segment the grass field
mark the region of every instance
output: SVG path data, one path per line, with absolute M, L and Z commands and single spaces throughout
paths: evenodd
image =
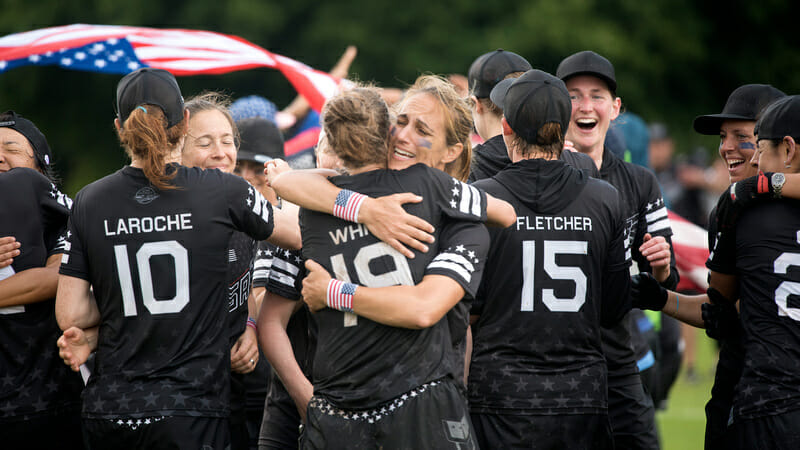
M 668 406 L 666 410 L 657 412 L 657 417 L 663 450 L 689 450 L 702 449 L 704 436 L 705 420 L 704 406 L 709 398 L 716 364 L 716 344 L 712 339 L 707 338 L 703 330 L 696 330 L 696 345 L 695 380 L 687 379 L 685 368 L 682 368 L 678 378 L 669 395 Z

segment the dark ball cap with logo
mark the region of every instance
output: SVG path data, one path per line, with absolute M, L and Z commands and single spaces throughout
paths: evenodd
M 273 121 L 260 117 L 253 117 L 240 120 L 236 123 L 240 134 L 240 145 L 236 160 L 243 161 L 251 161 L 264 164 L 263 163 L 275 159 L 284 159 L 284 141 L 280 131 L 277 126 Z
M 52 160 L 52 154 L 47 141 L 43 133 L 38 129 L 34 123 L 18 114 L 10 110 L 0 114 L 0 127 L 9 128 L 14 130 L 23 135 L 29 142 L 34 152 L 35 158 L 41 170 L 49 177 L 49 171 Z
M 523 72 L 533 69 L 528 61 L 518 54 L 500 49 L 479 56 L 473 63 L 468 70 L 468 80 L 470 92 L 478 98 L 488 98 L 495 85 L 504 79 L 508 74 L 516 72 Z
M 166 128 L 170 128 L 183 120 L 184 114 L 184 102 L 177 82 L 174 76 L 166 70 L 151 68 L 141 68 L 124 76 L 117 85 L 117 104 L 118 118 L 123 125 L 133 110 L 139 106 L 148 104 L 159 106 L 165 114 L 168 124 Z
M 787 136 L 793 137 L 796 141 L 800 141 L 800 96 L 796 95 L 786 96 L 777 100 L 767 107 L 763 112 L 755 127 L 755 131 L 758 140 L 768 139 L 769 140 L 782 139 Z
M 572 54 L 561 61 L 556 72 L 556 76 L 565 82 L 570 78 L 579 75 L 591 75 L 599 78 L 605 81 L 610 91 L 615 94 L 617 87 L 617 83 L 615 77 L 615 68 L 609 60 L 593 51 L 587 50 Z
M 786 94 L 770 85 L 764 84 L 748 84 L 739 87 L 730 94 L 723 109 L 720 114 L 702 115 L 695 118 L 693 126 L 698 133 L 706 135 L 719 135 L 723 120 L 739 120 L 756 121 L 764 108 L 776 100 L 786 96 Z
M 563 81 L 543 71 L 534 69 L 528 71 L 518 78 L 504 80 L 497 84 L 490 94 L 491 101 L 502 108 L 506 121 L 513 131 L 527 142 L 535 145 L 539 129 L 547 123 L 557 123 L 561 125 L 562 134 L 566 132 L 570 119 L 572 106 L 568 91 Z

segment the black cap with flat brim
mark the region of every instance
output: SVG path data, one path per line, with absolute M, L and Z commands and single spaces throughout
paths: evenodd
M 800 141 L 800 96 L 796 95 L 781 98 L 775 101 L 765 108 L 755 127 L 755 132 L 758 140 L 766 140 L 782 139 L 788 136 Z
M 251 117 L 237 121 L 237 127 L 240 134 L 240 147 L 237 156 L 237 160 L 244 161 L 251 161 L 262 163 L 275 159 L 284 159 L 284 141 L 281 133 L 277 126 L 273 121 L 260 117 Z
M 739 87 L 732 92 L 728 98 L 722 112 L 718 114 L 704 115 L 699 116 L 694 119 L 693 126 L 698 133 L 706 135 L 719 135 L 722 122 L 726 120 L 735 120 L 756 121 L 764 108 L 776 100 L 786 96 L 786 94 L 770 85 L 762 84 L 748 84 Z
M 566 133 L 570 118 L 572 107 L 569 94 L 563 81 L 543 71 L 534 69 L 528 71 L 518 78 L 504 80 L 498 83 L 490 94 L 490 98 L 498 107 L 502 108 L 506 121 L 513 131 L 527 142 L 535 145 L 539 128 L 548 123 L 560 123 L 562 133 Z
M 482 55 L 475 60 L 470 67 L 468 73 L 468 83 L 472 94 L 479 98 L 487 98 L 496 84 L 502 80 L 509 74 L 517 72 L 524 72 L 532 69 L 530 63 L 523 57 L 515 53 L 499 49 Z
M 609 60 L 593 51 L 585 50 L 571 55 L 562 60 L 557 69 L 556 76 L 566 82 L 568 79 L 578 75 L 589 75 L 597 77 L 603 80 L 607 84 L 610 91 L 615 94 L 617 87 L 617 83 L 615 77 L 615 71 L 614 67 Z

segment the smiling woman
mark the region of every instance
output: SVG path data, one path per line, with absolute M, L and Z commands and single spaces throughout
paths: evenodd
M 202 94 L 187 101 L 186 106 L 190 113 L 188 131 L 181 156 L 182 164 L 191 167 L 199 167 L 205 169 L 218 169 L 227 173 L 233 173 L 236 163 L 239 136 L 236 125 L 228 109 L 229 101 L 226 97 L 213 92 Z

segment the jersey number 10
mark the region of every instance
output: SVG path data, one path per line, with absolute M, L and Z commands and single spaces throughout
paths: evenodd
M 558 266 L 556 262 L 556 255 L 562 254 L 579 255 L 588 255 L 588 245 L 586 241 L 556 241 L 544 240 L 543 245 L 543 268 L 545 272 L 551 279 L 571 281 L 575 284 L 575 295 L 570 298 L 559 298 L 555 296 L 554 289 L 542 289 L 541 300 L 551 312 L 578 312 L 586 300 L 587 278 L 581 267 Z M 534 311 L 536 252 L 536 241 L 522 241 L 522 260 L 523 282 L 521 294 L 521 311 Z
M 136 253 L 136 261 L 139 277 L 139 281 L 144 305 L 151 314 L 163 314 L 180 312 L 189 302 L 189 275 L 188 252 L 178 241 L 166 241 L 144 243 Z M 150 258 L 162 255 L 171 256 L 175 266 L 175 280 L 176 292 L 173 298 L 160 300 L 156 299 L 154 293 L 154 287 L 150 263 Z M 114 249 L 123 302 L 124 316 L 137 316 L 137 311 L 134 290 L 127 249 L 126 245 L 115 245 Z

